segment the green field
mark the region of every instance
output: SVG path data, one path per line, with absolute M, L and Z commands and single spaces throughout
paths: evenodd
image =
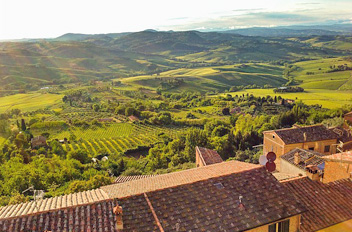
M 9 110 L 17 108 L 24 112 L 27 111 L 31 111 L 44 108 L 57 106 L 57 105 L 61 104 L 63 95 L 55 94 L 46 94 L 36 93 L 32 93 L 30 94 L 19 94 L 3 97 L 0 98 L 0 113 L 3 113 Z
M 342 58 L 328 58 L 330 59 L 325 59 L 308 61 L 298 62 L 294 64 L 298 67 L 298 70 L 291 73 L 295 80 L 302 84 L 299 85 L 306 89 L 316 89 L 339 90 L 352 90 L 352 85 L 351 81 L 352 77 L 352 70 L 345 71 L 341 71 L 326 73 L 330 70 L 330 66 L 337 66 L 346 64 L 350 67 L 352 67 L 352 62 L 345 60 Z M 311 73 L 309 76 L 307 72 Z
M 255 96 L 259 96 L 261 97 L 269 95 L 272 96 L 280 96 L 285 99 L 302 100 L 306 104 L 311 105 L 318 104 L 325 108 L 329 108 L 331 109 L 341 107 L 347 104 L 352 104 L 352 91 L 339 91 L 335 90 L 317 89 L 305 89 L 305 92 L 299 93 L 280 93 L 274 94 L 273 89 L 246 89 L 246 90 L 230 93 L 233 95 L 252 94 Z
M 166 83 L 171 80 L 179 79 L 183 79 L 184 83 L 178 86 L 167 88 L 168 87 L 162 88 L 165 90 L 178 92 L 186 90 L 203 92 L 224 90 L 228 89 L 232 86 L 249 85 L 254 85 L 263 86 L 267 84 L 274 86 L 281 86 L 288 81 L 282 77 L 283 66 L 264 64 L 247 64 L 245 65 L 230 65 L 206 67 L 194 68 L 185 68 L 175 69 L 170 71 L 162 72 L 158 75 L 145 75 L 126 78 L 122 79 L 123 84 L 130 87 L 133 86 L 136 88 L 147 87 L 154 89 L 162 87 L 162 82 Z

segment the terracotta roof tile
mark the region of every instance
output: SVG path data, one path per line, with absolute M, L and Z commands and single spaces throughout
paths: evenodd
M 209 165 L 217 163 L 219 163 L 223 162 L 223 160 L 219 154 L 218 155 L 217 151 L 197 146 L 196 149 L 196 150 L 198 153 L 204 164 L 205 165 Z
M 47 231 L 57 232 L 80 231 L 90 231 L 111 232 L 116 231 L 116 219 L 113 213 L 113 208 L 117 203 L 112 200 L 108 200 L 81 206 L 76 206 L 69 208 L 59 209 L 52 211 L 27 215 L 23 215 L 19 217 L 6 219 L 0 219 L 0 231 L 12 232 L 27 231 L 36 231 L 40 232 Z
M 351 199 L 352 189 L 352 181 L 348 179 L 341 180 L 327 184 L 312 180 L 307 177 L 282 182 L 287 189 L 295 195 L 297 200 L 303 203 L 306 207 L 308 211 L 302 214 L 302 219 L 301 232 L 316 231 L 350 219 L 352 219 L 352 203 Z
M 287 144 L 301 143 L 305 142 L 304 135 L 305 133 L 306 137 L 306 142 L 319 141 L 324 140 L 337 139 L 339 136 L 335 133 L 324 126 L 322 125 L 313 125 L 315 126 L 299 127 L 290 128 L 277 130 L 272 131 L 274 132 Z M 265 133 L 266 133 L 270 131 L 266 131 Z
M 147 178 L 152 177 L 157 175 L 134 175 L 132 176 L 119 176 L 115 179 L 115 183 L 121 183 L 130 181 L 134 180 Z
M 305 208 L 295 200 L 294 196 L 286 189 L 269 173 L 262 167 L 203 180 L 196 182 L 154 191 L 147 193 L 150 204 L 164 231 L 241 231 L 246 230 L 299 214 L 305 211 Z M 141 194 L 136 196 L 124 198 L 119 200 L 119 205 L 136 213 L 129 218 L 133 218 L 133 223 L 128 221 L 124 216 L 123 220 L 129 223 L 137 225 L 141 223 L 146 224 L 146 220 L 142 217 L 138 216 L 138 212 L 147 212 L 151 208 L 143 203 L 143 195 Z M 147 226 L 155 229 L 155 221 L 151 220 Z M 242 195 L 242 203 L 245 209 L 241 209 L 239 199 Z M 132 202 L 134 205 L 135 209 L 130 209 Z M 153 231 L 145 229 L 140 231 Z
M 338 153 L 322 157 L 326 160 L 329 161 L 339 161 L 348 162 L 352 162 L 352 151 L 348 151 L 346 152 Z
M 302 213 L 306 210 L 283 185 L 261 166 L 235 161 L 230 161 L 194 169 L 116 184 L 109 186 L 115 190 L 114 194 L 119 195 L 120 199 L 94 202 L 83 205 L 74 205 L 75 203 L 84 202 L 84 195 L 93 197 L 91 193 L 83 192 L 78 196 L 74 194 L 46 200 L 47 205 L 42 202 L 44 210 L 48 205 L 63 206 L 57 202 L 63 199 L 62 203 L 73 206 L 66 208 L 52 209 L 48 211 L 40 212 L 28 210 L 28 214 L 18 213 L 16 217 L 0 217 L 0 231 L 42 231 L 46 230 L 53 231 L 116 231 L 116 219 L 112 208 L 118 204 L 123 208 L 123 221 L 124 229 L 119 232 L 137 231 L 135 232 L 164 231 L 243 231 Z M 6 214 L 14 209 L 19 209 L 23 211 L 28 208 L 33 208 L 33 202 L 1 208 L 1 213 Z M 104 191 L 93 193 L 99 197 L 104 196 Z M 243 197 L 240 203 L 240 196 Z M 147 185 L 142 184 L 147 181 Z M 240 207 L 241 202 L 244 207 Z
M 168 188 L 176 186 L 195 182 L 211 178 L 251 169 L 256 168 L 261 166 L 253 164 L 236 161 L 229 161 L 207 166 L 171 173 L 159 175 L 153 177 L 142 179 L 116 184 L 109 185 L 100 187 L 102 190 L 107 193 L 110 198 L 121 198 L 141 194 L 145 192 L 155 191 L 155 190 Z
M 82 205 L 104 200 L 109 199 L 108 195 L 104 191 L 100 189 L 96 189 L 94 190 L 86 191 L 72 194 L 43 199 L 44 200 L 39 200 L 35 202 L 33 201 L 19 204 L 0 207 L 0 219 L 17 217 L 25 215 L 56 210 L 62 208 L 70 207 L 75 206 Z

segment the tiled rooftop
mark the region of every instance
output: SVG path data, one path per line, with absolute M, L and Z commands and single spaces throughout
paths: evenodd
M 302 214 L 302 219 L 301 232 L 307 232 L 316 231 L 350 219 L 352 219 L 352 202 L 351 198 L 352 194 L 352 180 L 348 179 L 341 180 L 327 184 L 312 180 L 307 177 L 285 181 L 282 182 L 287 189 L 295 195 L 297 200 L 303 203 L 306 207 L 308 211 Z
M 275 133 L 282 139 L 285 144 L 291 144 L 307 142 L 318 141 L 336 139 L 338 138 L 338 135 L 324 126 L 322 125 L 313 125 L 315 126 L 300 127 L 288 128 L 284 129 L 274 130 Z M 304 133 L 306 136 L 306 141 L 304 141 Z M 267 131 L 263 133 L 271 132 L 273 131 Z
M 172 187 L 191 183 L 215 177 L 232 174 L 232 173 L 244 171 L 259 167 L 259 165 L 247 163 L 236 161 L 229 161 L 202 167 L 198 168 L 190 169 L 177 172 L 159 175 L 152 177 L 121 183 L 104 186 L 100 188 L 107 193 L 110 198 L 122 198 L 143 193 Z
M 147 178 L 152 177 L 157 175 L 134 175 L 132 176 L 119 176 L 115 179 L 115 183 L 121 183 L 130 181 L 134 180 Z
M 72 194 L 48 198 L 41 200 L 33 201 L 20 204 L 4 206 L 5 207 L 0 207 L 0 219 L 17 217 L 25 215 L 38 213 L 41 212 L 46 212 L 54 210 L 66 208 L 74 206 L 90 204 L 91 203 L 109 199 L 106 193 L 100 189 L 96 189 L 94 190 L 86 191 Z
M 324 154 L 314 151 L 307 150 L 299 148 L 296 148 L 288 152 L 280 157 L 281 158 L 294 165 L 304 170 L 305 170 L 305 167 L 309 165 L 318 165 L 324 163 L 324 159 L 321 158 L 325 155 Z M 300 157 L 300 161 L 302 161 L 298 164 L 295 164 L 294 161 L 294 157 L 296 153 L 298 153 Z
M 52 211 L 26 215 L 15 218 L 7 219 L 0 219 L 0 231 L 7 232 L 42 232 L 46 231 L 55 232 L 84 232 L 98 231 L 101 232 L 116 232 L 116 218 L 113 212 L 113 207 L 117 204 L 112 200 L 107 200 L 105 201 L 97 202 L 86 205 L 77 206 L 63 209 L 59 209 Z
M 293 195 L 289 192 L 268 172 L 262 167 L 253 169 L 191 183 L 150 192 L 146 194 L 151 204 L 151 207 L 142 202 L 147 198 L 142 194 L 133 197 L 133 199 L 129 197 L 119 200 L 119 205 L 127 209 L 132 202 L 136 208 L 132 210 L 136 213 L 128 216 L 128 220 L 132 220 L 137 225 L 140 223 L 146 223 L 139 214 L 139 211 L 145 213 L 152 207 L 155 213 L 156 217 L 164 231 L 243 231 L 302 213 L 306 209 L 295 200 Z M 239 196 L 243 196 L 242 200 L 243 208 L 240 207 Z M 147 228 L 153 228 L 155 222 L 151 221 Z M 153 231 L 150 229 L 145 229 L 137 231 Z
M 27 210 L 33 208 L 33 203 L 27 203 L 1 208 L 0 231 L 73 231 L 116 231 L 116 218 L 113 212 L 113 207 L 117 205 L 122 206 L 123 212 L 122 216 L 124 229 L 119 232 L 134 231 L 138 232 L 161 231 L 241 231 L 253 228 L 302 213 L 306 210 L 283 185 L 278 182 L 272 174 L 266 171 L 264 167 L 257 165 L 235 161 L 230 161 L 203 167 L 115 184 L 103 187 L 101 189 L 43 200 L 39 205 L 39 210 Z M 104 193 L 104 188 L 109 193 L 109 197 Z M 110 197 L 119 198 L 115 200 L 108 199 Z M 89 194 L 97 195 L 88 197 Z M 239 200 L 242 195 L 241 203 Z
M 329 161 L 339 161 L 348 162 L 352 162 L 352 151 L 348 151 L 346 152 L 338 153 L 322 157 L 326 160 Z
M 279 181 L 291 179 L 298 177 L 297 175 L 287 173 L 279 172 L 275 172 L 273 173 L 272 173 L 275 178 Z
M 217 163 L 219 163 L 223 162 L 223 160 L 219 154 L 218 155 L 217 151 L 197 146 L 196 149 L 196 153 L 197 151 L 200 156 L 201 160 L 203 161 L 204 165 L 209 165 Z

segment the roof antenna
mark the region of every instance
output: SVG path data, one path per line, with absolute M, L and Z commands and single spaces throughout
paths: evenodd
M 238 206 L 241 211 L 246 209 L 245 208 L 245 207 L 243 203 L 242 202 L 243 196 L 241 195 L 240 194 L 238 202 Z
M 36 207 L 39 212 L 39 209 L 37 205 L 37 201 L 40 200 L 42 200 L 44 197 L 44 190 L 36 190 L 35 191 L 34 186 L 30 186 L 30 187 L 23 191 L 22 194 L 28 191 L 29 191 L 33 192 L 33 196 L 35 205 L 35 209 Z

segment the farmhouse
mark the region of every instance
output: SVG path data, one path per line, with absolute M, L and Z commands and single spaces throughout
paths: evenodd
M 129 116 L 128 119 L 132 122 L 139 121 L 139 118 L 133 115 Z
M 308 150 L 315 151 L 319 152 L 323 154 L 331 154 L 336 153 L 336 146 L 337 140 L 339 136 L 335 133 L 322 125 L 316 125 L 312 126 L 302 127 L 296 125 L 292 128 L 280 129 L 278 130 L 264 131 L 264 139 L 263 150 L 264 154 L 265 154 L 271 151 L 275 152 L 278 158 L 276 159 L 277 169 L 281 170 L 280 169 L 280 157 L 284 154 L 296 148 L 300 148 Z
M 46 139 L 44 136 L 38 136 L 31 139 L 31 146 L 33 149 L 35 148 L 44 147 L 42 146 L 47 146 Z

